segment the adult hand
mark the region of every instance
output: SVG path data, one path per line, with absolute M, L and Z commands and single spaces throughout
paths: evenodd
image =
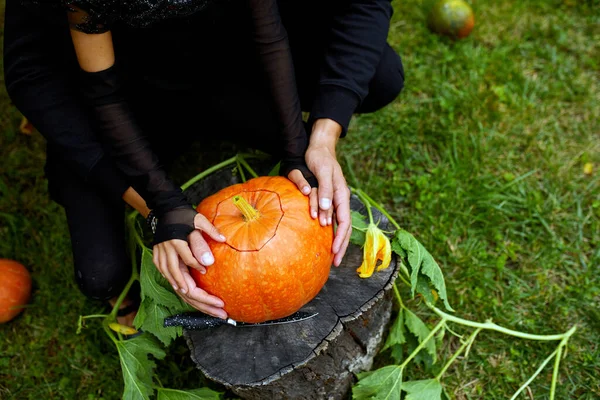
M 225 238 L 203 215 L 198 213 L 194 218 L 195 229 L 188 237 L 190 244 L 184 240 L 176 239 L 161 242 L 153 247 L 153 260 L 158 269 L 184 301 L 203 312 L 220 317 L 226 317 L 226 313 L 222 310 L 223 302 L 216 297 L 209 294 L 197 287 L 189 272 L 187 267 L 195 268 L 202 273 L 206 273 L 206 267 L 214 264 L 214 257 L 201 232 L 202 231 L 216 241 L 224 242 Z
M 332 120 L 320 119 L 314 123 L 309 145 L 305 157 L 307 165 L 318 181 L 318 188 L 313 188 L 308 195 L 310 199 L 310 210 L 312 218 L 318 218 L 322 226 L 332 225 L 334 212 L 337 225 L 335 237 L 332 248 L 334 255 L 334 265 L 339 266 L 347 249 L 352 229 L 350 211 L 350 192 L 341 168 L 336 158 L 335 147 L 341 131 L 341 126 Z M 288 178 L 297 185 L 300 190 L 305 194 L 308 183 L 299 170 L 294 170 L 289 173 Z
M 188 290 L 185 294 L 178 292 L 179 296 L 188 304 L 198 310 L 210 315 L 224 319 L 227 319 L 227 313 L 223 310 L 224 304 L 222 300 L 215 296 L 211 295 L 202 289 L 198 287 L 189 272 L 189 268 L 180 260 L 180 270 L 187 284 Z M 205 243 L 204 238 L 199 230 L 196 230 L 190 234 L 190 246 L 194 249 L 195 247 L 202 248 L 203 245 L 200 243 Z

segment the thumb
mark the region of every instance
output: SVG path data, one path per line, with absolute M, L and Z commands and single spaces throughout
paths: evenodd
M 297 169 L 293 169 L 288 175 L 288 179 L 293 182 L 304 195 L 308 195 L 311 193 L 311 189 L 310 185 L 306 179 L 304 177 L 300 170 Z
M 226 239 L 212 223 L 202 214 L 198 213 L 194 219 L 194 226 L 195 228 L 204 232 L 216 241 L 220 242 L 224 242 Z

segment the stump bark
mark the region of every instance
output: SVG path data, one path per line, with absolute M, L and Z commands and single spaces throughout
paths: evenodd
M 318 312 L 317 316 L 300 322 L 260 327 L 235 327 L 226 325 L 200 331 L 184 330 L 184 334 L 194 362 L 204 375 L 244 399 L 342 399 L 347 397 L 356 373 L 368 370 L 372 367 L 374 357 L 381 347 L 390 322 L 392 307 L 392 284 L 398 273 L 396 260 L 393 256 L 390 268 L 375 273 L 368 279 L 359 278 L 356 270 L 362 262 L 362 249 L 351 244 L 340 267 L 332 267 L 328 281 L 315 299 L 303 307 L 301 311 Z M 240 182 L 230 169 L 224 169 L 191 187 L 185 192 L 193 203 L 198 203 L 203 198 L 227 186 Z M 384 216 L 373 209 L 375 220 L 381 220 L 379 227 L 386 230 L 392 229 Z M 366 214 L 363 204 L 353 196 L 350 209 Z

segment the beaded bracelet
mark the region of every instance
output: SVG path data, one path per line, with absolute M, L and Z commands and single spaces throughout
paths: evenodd
M 151 210 L 146 219 L 147 223 L 153 234 L 156 233 L 156 228 L 158 221 L 158 220 L 153 211 L 152 212 Z

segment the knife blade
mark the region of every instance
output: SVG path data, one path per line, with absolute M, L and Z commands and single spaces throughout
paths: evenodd
M 231 318 L 223 319 L 205 314 L 200 312 L 194 313 L 186 313 L 178 314 L 165 318 L 164 323 L 164 327 L 168 327 L 181 326 L 186 329 L 191 330 L 196 330 L 203 329 L 225 325 L 229 325 L 237 327 L 248 327 L 265 326 L 289 323 L 298 322 L 312 318 L 319 313 L 311 313 L 299 311 L 291 315 L 283 318 L 256 323 L 249 323 L 239 322 L 232 319 Z

